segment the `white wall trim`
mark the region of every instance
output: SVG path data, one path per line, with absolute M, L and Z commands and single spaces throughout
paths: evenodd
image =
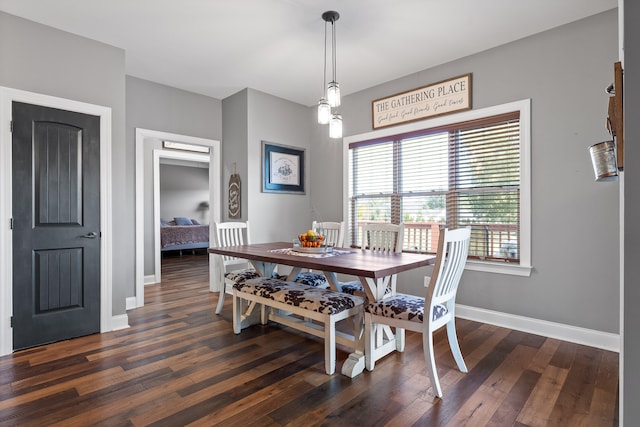
M 616 352 L 620 352 L 620 335 L 611 333 L 604 332 L 568 325 L 532 318 L 462 305 L 456 304 L 456 316 L 461 318 L 489 324 L 561 340 L 589 346 Z
M 124 315 L 119 315 L 113 316 L 111 321 L 112 325 L 112 330 L 115 331 L 125 329 L 130 327 L 128 321 L 128 315 L 126 314 L 122 314 Z
M 133 297 L 127 297 L 126 300 L 126 310 L 130 310 L 136 308 L 136 298 L 135 296 Z
M 144 285 L 150 285 L 159 282 L 155 275 L 145 275 L 144 278 Z
M 12 195 L 11 140 L 10 124 L 12 117 L 12 101 L 21 102 L 93 115 L 100 117 L 100 192 L 101 256 L 100 281 L 101 279 L 100 333 L 113 330 L 112 317 L 112 255 L 112 165 L 111 156 L 112 136 L 111 131 L 112 127 L 111 108 L 72 100 L 4 87 L 0 87 L 0 203 L 3 207 L 0 211 L 0 355 L 10 354 L 13 350 L 13 337 L 10 320 L 13 308 L 12 303 L 12 232 L 8 226 L 12 213 Z
M 135 175 L 135 210 L 136 214 L 135 233 L 135 251 L 136 255 L 135 270 L 136 307 L 144 307 L 144 287 L 145 283 L 144 268 L 144 149 L 145 141 L 164 140 L 206 146 L 210 147 L 209 163 L 210 210 L 210 222 L 220 222 L 221 184 L 221 146 L 220 141 L 176 134 L 140 128 L 136 128 L 135 145 L 135 160 L 136 164 Z M 213 263 L 210 256 L 210 274 L 213 273 Z M 159 277 L 153 277 L 156 283 Z

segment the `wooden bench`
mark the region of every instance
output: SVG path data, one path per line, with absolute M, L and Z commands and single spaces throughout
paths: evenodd
M 325 363 L 325 372 L 330 375 L 335 372 L 336 358 L 336 343 L 348 346 L 357 350 L 362 338 L 362 327 L 364 298 L 343 293 L 273 278 L 262 277 L 235 284 L 233 290 L 233 325 L 235 334 L 239 334 L 243 326 L 243 320 L 251 315 L 253 310 L 259 306 L 261 310 L 261 323 L 265 324 L 270 320 L 324 339 Z M 352 318 L 353 326 L 353 336 L 337 331 L 335 327 L 337 321 Z M 243 300 L 249 301 L 247 308 L 243 311 Z

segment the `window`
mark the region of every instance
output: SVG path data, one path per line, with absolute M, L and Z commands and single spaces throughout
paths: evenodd
M 529 225 L 528 128 L 528 100 L 503 106 L 454 115 L 457 120 L 443 118 L 424 121 L 395 129 L 395 133 L 386 135 L 379 131 L 345 140 L 348 158 L 347 213 L 351 245 L 360 246 L 360 232 L 363 224 L 369 222 L 405 223 L 405 232 L 403 247 L 405 251 L 436 252 L 440 227 L 456 228 L 472 226 L 472 239 L 469 255 L 470 261 L 485 265 L 479 271 L 516 270 L 514 274 L 529 274 L 530 242 Z

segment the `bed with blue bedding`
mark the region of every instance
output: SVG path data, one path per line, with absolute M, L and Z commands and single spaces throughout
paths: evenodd
M 204 225 L 200 224 L 194 219 L 186 217 L 176 217 L 171 221 L 161 220 L 160 234 L 161 246 L 161 252 L 181 250 L 189 250 L 205 248 L 209 248 L 209 225 Z

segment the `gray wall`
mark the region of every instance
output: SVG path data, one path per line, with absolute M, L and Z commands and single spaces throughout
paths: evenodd
M 132 155 L 135 138 L 135 128 L 141 128 L 196 137 L 220 140 L 222 136 L 222 118 L 221 114 L 222 102 L 217 99 L 167 86 L 130 76 L 126 76 L 126 124 L 128 145 Z
M 110 107 L 112 111 L 113 213 L 113 315 L 125 314 L 125 297 L 131 294 L 134 273 L 133 216 L 131 200 L 128 196 L 133 185 L 126 168 L 130 155 L 125 142 L 125 54 L 123 50 L 0 12 L 0 85 L 13 88 Z
M 640 395 L 640 372 L 635 365 L 640 358 L 640 290 L 638 285 L 640 274 L 640 221 L 640 167 L 640 144 L 640 124 L 637 119 L 640 115 L 640 45 L 635 41 L 640 40 L 640 27 L 636 24 L 640 18 L 640 2 L 625 0 L 624 5 L 624 121 L 625 156 L 624 173 L 624 287 L 624 321 L 623 348 L 624 366 L 622 393 L 623 420 L 629 425 L 634 425 L 640 418 L 640 407 L 637 400 Z
M 126 76 L 126 131 L 128 160 L 126 164 L 127 184 L 124 189 L 130 202 L 129 207 L 129 215 L 133 218 L 134 213 L 135 183 L 135 129 L 140 128 L 188 136 L 220 140 L 222 135 L 221 114 L 222 102 L 216 99 L 129 76 Z M 144 275 L 150 275 L 154 273 L 153 210 L 153 149 L 162 149 L 161 141 L 149 139 L 145 141 L 144 154 L 144 202 L 145 208 L 143 213 L 145 226 L 144 238 Z M 127 281 L 127 296 L 135 296 L 134 277 Z M 133 229 L 129 237 L 133 238 Z M 134 245 L 133 240 L 129 244 Z
M 144 141 L 143 154 L 143 197 L 144 233 L 144 241 L 143 246 L 144 256 L 144 276 L 155 275 L 155 259 L 154 200 L 154 180 L 153 173 L 154 163 L 153 154 L 154 150 L 162 150 L 162 141 L 158 139 L 149 138 Z M 135 215 L 141 215 L 137 211 Z
M 258 91 L 249 89 L 248 94 L 248 153 L 247 161 L 248 171 L 247 175 L 248 213 L 251 223 L 252 238 L 255 242 L 274 241 L 291 241 L 302 230 L 307 230 L 311 224 L 310 181 L 309 173 L 305 173 L 305 184 L 306 194 L 263 193 L 261 176 L 262 170 L 262 141 L 289 146 L 305 150 L 307 168 L 322 167 L 322 164 L 309 156 L 309 149 L 311 145 L 309 116 L 307 107 Z
M 349 220 L 343 217 L 342 192 L 343 181 L 342 177 L 343 161 L 343 144 L 341 139 L 329 139 L 329 125 L 317 125 L 317 110 L 314 106 L 306 119 L 312 124 L 311 134 L 313 142 L 310 148 L 310 157 L 313 161 L 309 169 L 311 186 L 310 188 L 313 213 L 313 220 L 337 222 Z M 343 121 L 345 125 L 345 131 L 349 130 L 347 122 L 352 118 L 347 119 L 343 112 Z M 343 134 L 347 136 L 356 132 Z M 371 111 L 369 106 L 367 111 Z M 340 197 L 339 201 L 336 196 Z
M 610 138 L 604 126 L 608 101 L 604 89 L 613 80 L 613 64 L 617 59 L 617 11 L 613 10 L 589 18 L 393 81 L 346 97 L 341 108 L 347 136 L 371 131 L 371 101 L 469 72 L 473 73 L 473 109 L 481 108 L 528 98 L 532 98 L 532 274 L 529 278 L 469 271 L 465 272 L 458 299 L 461 304 L 613 333 L 619 332 L 618 263 L 618 185 L 614 183 L 595 183 L 587 149 L 590 145 Z M 341 205 L 342 178 L 330 177 L 329 185 L 316 168 L 312 168 L 312 202 L 317 205 Z M 336 149 L 316 127 L 312 156 L 321 164 L 340 164 Z M 402 290 L 416 294 L 424 294 L 421 277 L 427 270 L 401 276 L 398 287 Z
M 222 200 L 220 216 L 222 221 L 230 221 L 228 214 L 228 185 L 230 177 L 234 170 L 234 163 L 241 180 L 241 218 L 236 220 L 248 221 L 248 207 L 247 175 L 247 169 L 248 113 L 248 91 L 246 89 L 222 100 L 222 119 L 224 124 L 222 142 L 222 183 Z
M 160 214 L 161 218 L 169 220 L 179 216 L 185 216 L 196 220 L 202 224 L 209 224 L 209 214 L 208 210 L 199 209 L 200 202 L 209 201 L 209 175 L 208 164 L 206 168 L 195 166 L 185 166 L 169 164 L 161 164 L 159 180 L 160 188 Z
M 311 176 L 306 172 L 305 181 L 306 194 L 262 193 L 262 141 L 294 147 L 306 150 L 307 169 L 311 160 L 309 154 L 311 143 L 309 113 L 307 107 L 252 89 L 246 89 L 227 98 L 223 102 L 224 136 L 222 141 L 224 202 L 222 219 L 229 220 L 226 209 L 227 195 L 226 186 L 235 161 L 242 180 L 242 220 L 250 220 L 252 242 L 279 241 L 290 241 L 302 230 L 308 230 L 312 220 L 309 185 Z

